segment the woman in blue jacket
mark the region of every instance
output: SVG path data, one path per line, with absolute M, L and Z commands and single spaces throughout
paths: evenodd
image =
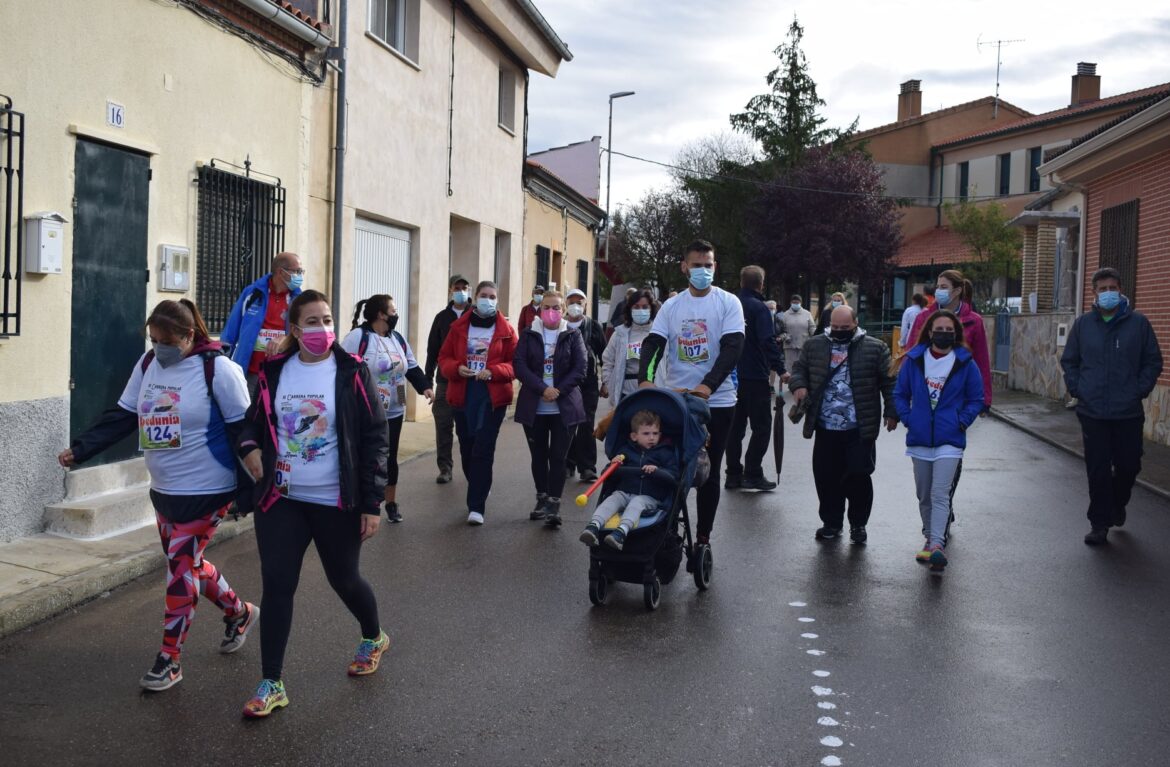
M 925 544 L 915 558 L 921 562 L 929 562 L 932 570 L 942 571 L 948 563 L 944 551 L 953 483 L 966 443 L 966 431 L 984 409 L 984 397 L 982 376 L 963 337 L 963 325 L 953 313 L 945 310 L 934 313 L 923 326 L 916 344 L 903 358 L 894 393 L 894 402 L 900 421 L 907 426 L 907 454 L 912 458 Z

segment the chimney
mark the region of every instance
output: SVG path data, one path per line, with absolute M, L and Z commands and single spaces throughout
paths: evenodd
M 1078 62 L 1077 67 L 1077 72 L 1071 79 L 1071 99 L 1070 106 L 1077 106 L 1100 100 L 1100 78 L 1096 73 L 1096 63 Z
M 920 88 L 921 80 L 909 80 L 901 84 L 898 102 L 898 115 L 897 119 L 899 122 L 921 115 L 921 106 L 922 94 Z

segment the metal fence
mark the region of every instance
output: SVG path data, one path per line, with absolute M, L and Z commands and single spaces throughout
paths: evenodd
M 0 94 L 0 227 L 0 242 L 3 270 L 2 302 L 0 306 L 0 336 L 15 336 L 20 334 L 21 322 L 23 235 L 23 168 L 25 127 L 23 114 L 13 110 L 12 99 Z
M 198 214 L 196 249 L 196 300 L 211 333 L 220 333 L 242 288 L 269 272 L 272 258 L 284 249 L 286 191 L 277 179 L 274 185 L 251 177 L 250 163 L 246 162 L 243 176 L 216 168 L 214 160 L 211 165 L 200 167 L 198 174 Z

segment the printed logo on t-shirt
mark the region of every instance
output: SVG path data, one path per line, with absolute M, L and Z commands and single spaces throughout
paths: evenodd
M 468 341 L 467 358 L 466 367 L 477 373 L 483 371 L 486 367 L 490 341 L 487 339 L 469 337 Z
M 384 409 L 388 411 L 397 404 L 405 403 L 405 365 L 402 355 L 392 348 L 387 348 L 383 346 L 384 354 L 379 354 L 374 364 L 374 374 L 376 386 Z M 383 341 L 379 340 L 380 346 Z
M 626 355 L 626 360 L 636 360 L 640 359 L 640 353 L 642 342 L 631 342 L 627 344 Z
M 552 386 L 554 378 L 554 365 L 556 342 L 550 343 L 546 342 L 544 346 L 545 350 L 545 354 L 543 368 L 543 377 L 544 381 L 547 386 Z
M 677 343 L 678 357 L 679 361 L 694 364 L 702 363 L 710 360 L 710 342 L 707 322 L 704 318 L 683 320 Z
M 152 384 L 145 385 L 139 408 L 139 444 L 141 450 L 164 450 L 181 448 L 181 419 L 179 409 L 181 398 L 180 387 Z
M 304 395 L 288 395 L 282 398 L 281 407 L 281 417 L 288 436 L 283 452 L 285 458 L 296 458 L 305 463 L 312 463 L 327 445 L 328 415 L 323 399 Z

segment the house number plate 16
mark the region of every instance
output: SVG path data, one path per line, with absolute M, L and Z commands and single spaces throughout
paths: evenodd
M 112 101 L 107 101 L 107 124 L 112 127 L 119 128 L 124 128 L 125 114 L 125 107 Z

